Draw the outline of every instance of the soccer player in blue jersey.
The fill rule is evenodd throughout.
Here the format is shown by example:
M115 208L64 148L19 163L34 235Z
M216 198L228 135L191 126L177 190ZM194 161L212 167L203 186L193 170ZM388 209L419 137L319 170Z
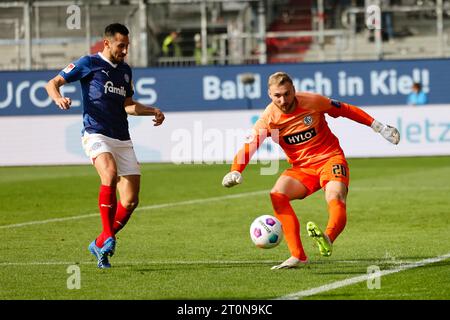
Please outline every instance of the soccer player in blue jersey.
M49 81L46 87L48 93L60 109L66 110L71 107L71 98L61 96L59 88L65 84L76 81L80 81L82 90L83 102L83 119L82 142L85 152L89 156L99 175L101 184L99 192L99 207L103 230L101 234L89 245L89 250L97 259L99 268L110 268L109 257L114 254L116 243L116 233L124 227L133 211L137 207L140 184L140 169L129 133L127 115L146 116L154 116L154 126L162 125L165 116L158 108L143 105L133 99L132 71L130 67L124 60L128 52L129 40L129 30L123 25L115 23L105 27L104 38L104 50L93 55L84 56L70 64L55 77ZM119 201L116 197L117 191L119 195Z

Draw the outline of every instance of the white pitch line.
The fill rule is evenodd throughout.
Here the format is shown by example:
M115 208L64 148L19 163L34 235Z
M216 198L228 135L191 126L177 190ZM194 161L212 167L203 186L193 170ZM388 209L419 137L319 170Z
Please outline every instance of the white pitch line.
M134 211L147 210L151 210L177 206L197 204L202 203L206 203L212 201L218 201L249 196L262 194L269 193L269 190L260 190L262 191L249 192L223 196L199 199L190 200L184 201L139 207ZM27 226L45 224L55 222L61 222L81 219L95 217L99 216L99 213L90 213L92 214L87 214L68 217L31 221L22 223L12 224L0 226L0 229L18 228ZM405 188L377 187L376 186L367 188L354 187L349 190L358 191L375 190L380 191L401 190L405 190ZM414 189L417 190L450 190L449 188L441 187L419 188Z
M263 264L277 264L280 262L277 260L241 260L243 261L235 260L217 260L181 261L171 261L169 260L165 261L161 260L161 261L121 261L114 262L114 265L208 265L247 264L252 264L256 266ZM93 260L91 261L83 261L79 262L71 261L62 261L20 262L0 262L0 267L19 266L35 266L58 265L85 265L83 264L95 265L96 262Z
M318 287L297 292L280 297L274 300L297 300L306 297L329 291L362 282L369 280L374 278L374 276L380 277L414 268L421 267L430 264L442 261L450 258L450 253L432 258L425 259L417 262L413 262L401 265L393 269L385 270L378 273L367 274L331 283Z
M114 265L170 265L174 264L189 265L213 265L236 264L253 264L256 266L263 264L279 264L281 260L189 260L184 261L162 260L157 260L153 261L120 261L114 262ZM37 261L31 262L0 262L0 267L15 266L29 266L52 265L59 265L92 264L93 261ZM361 264L361 261L357 260L335 260L332 262L317 261L313 264L327 264L334 263L357 264ZM401 262L389 260L384 261L380 259L378 262L374 261L373 263L381 263L379 264L390 263L394 264Z
M170 207L189 205L195 204L206 203L214 201L220 201L229 199L240 198L244 197L264 194L268 194L270 190L260 190L262 191L249 192L230 195L216 197L197 199L178 202L167 203L161 204L138 207L135 211L160 209ZM45 224L55 222L61 222L88 218L95 217L99 216L99 213L93 213L89 214L60 218L57 218L42 220L31 221L22 223L12 224L0 226L0 229L5 229L22 227L27 226Z

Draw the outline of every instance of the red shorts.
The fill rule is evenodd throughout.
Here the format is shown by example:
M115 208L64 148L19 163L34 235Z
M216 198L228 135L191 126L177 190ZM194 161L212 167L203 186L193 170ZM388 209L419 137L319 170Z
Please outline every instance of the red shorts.
M307 167L302 167L294 166L284 171L282 175L288 176L300 181L308 190L307 197L321 188L324 188L329 181L342 181L348 188L349 184L349 168L346 160L343 155L339 155L324 160Z

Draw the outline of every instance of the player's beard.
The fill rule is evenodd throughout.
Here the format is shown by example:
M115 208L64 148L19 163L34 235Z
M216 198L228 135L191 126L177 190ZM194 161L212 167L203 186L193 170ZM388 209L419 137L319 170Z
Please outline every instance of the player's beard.
M111 60L112 63L116 64L124 62L125 56L126 58L126 53L124 56L120 51L115 53L113 50L110 50L109 52Z
M277 107L284 113L291 113L293 111L295 103L295 98L294 98L291 103L287 104L281 106L281 105Z
M114 55L116 56L112 55L112 56L114 60L115 61L111 61L116 64L123 62L124 62L125 56L126 55L117 54L119 55Z

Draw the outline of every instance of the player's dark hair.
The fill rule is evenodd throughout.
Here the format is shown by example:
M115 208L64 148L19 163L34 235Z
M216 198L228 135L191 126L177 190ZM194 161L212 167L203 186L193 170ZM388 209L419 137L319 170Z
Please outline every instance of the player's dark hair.
M114 37L115 34L118 33L122 35L127 36L129 33L129 31L126 26L119 23L114 23L109 25L105 28L104 35L106 37Z

